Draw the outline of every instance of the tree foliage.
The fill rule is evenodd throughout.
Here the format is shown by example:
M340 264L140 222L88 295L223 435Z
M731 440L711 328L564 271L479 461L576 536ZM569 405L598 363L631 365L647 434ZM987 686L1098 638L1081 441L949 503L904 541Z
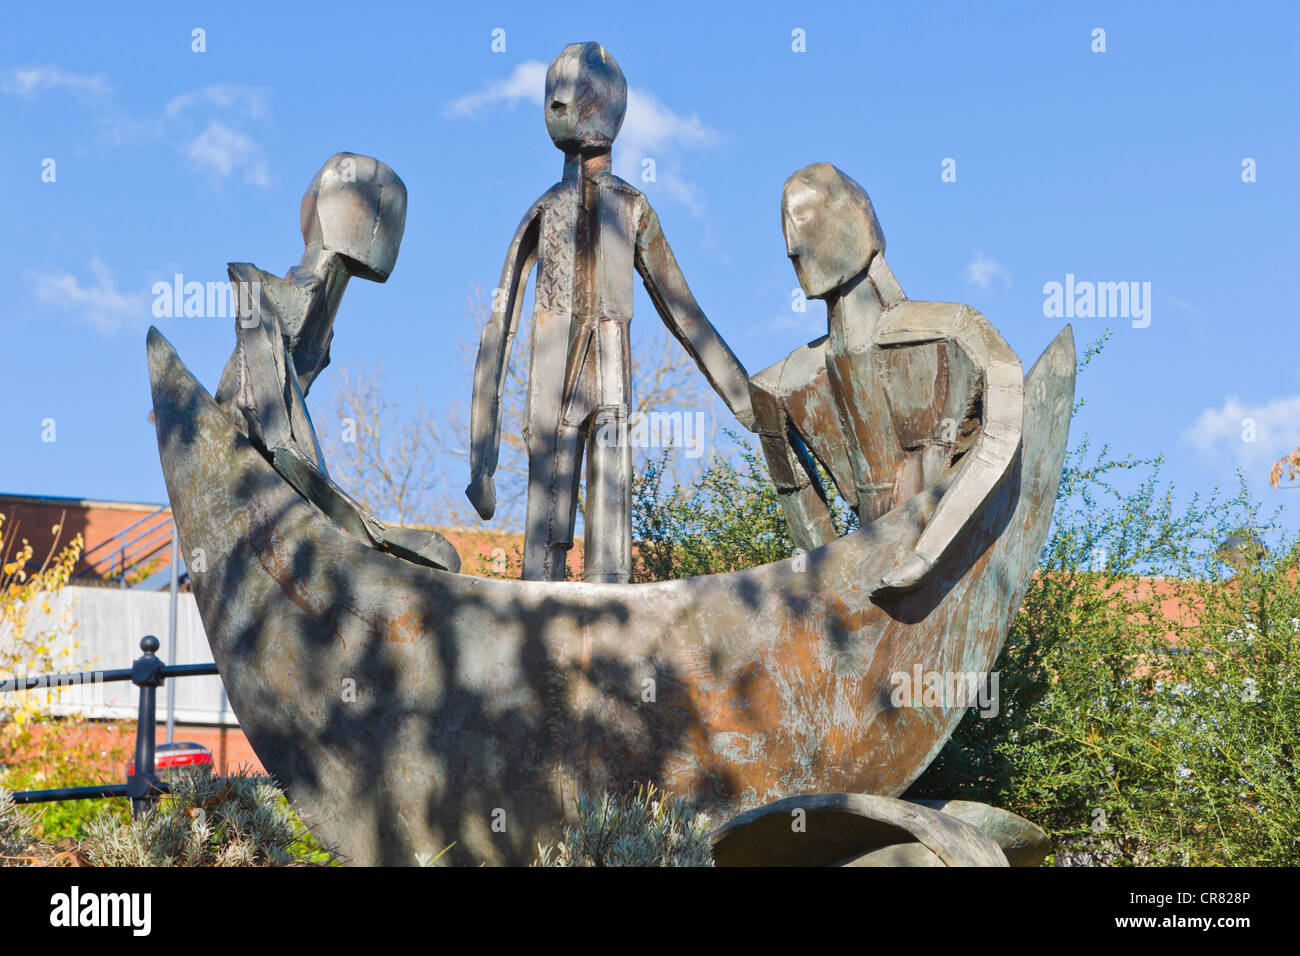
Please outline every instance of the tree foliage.
M75 623L69 606L55 599L66 584L81 553L82 540L79 535L62 548L58 544L58 528L49 554L37 559L29 542L0 515L0 679L39 674L67 673L77 644L74 638ZM0 786L13 791L79 785L117 778L122 773L130 750L124 739L110 733L88 734L88 720L76 715L57 716L51 707L60 701L60 690L33 690L0 695ZM99 810L96 801L71 801L48 805L34 817L45 835L81 835L88 817Z
M1031 585L995 669L1000 675L1001 707L995 720L968 713L951 740L908 795L973 799L1012 809L1045 827L1056 841L1058 863L1202 864L1300 864L1300 780L1294 756L1300 728L1300 541L1283 541L1275 548L1222 549L1225 539L1263 540L1270 533L1244 489L1228 500L1196 500L1177 508L1172 490L1159 481L1159 461L1114 460L1103 450L1088 464L1086 444L1073 454L1062 479L1054 523L1038 574ZM1111 480L1119 471L1145 470L1135 490L1122 493Z
M995 668L1000 677L997 717L983 718L973 709L907 796L975 799L1019 813L1049 830L1059 863L1300 864L1300 776L1294 755L1300 729L1300 541L1275 540L1273 549L1258 546L1279 536L1245 492L1180 504L1174 489L1160 480L1160 460L1116 459L1105 448L1093 454L1086 439L1066 460L1049 540ZM639 581L734 570L789 556L790 544L775 492L753 453L742 453L737 461L717 460L693 484L666 492L652 464L637 484L635 520Z

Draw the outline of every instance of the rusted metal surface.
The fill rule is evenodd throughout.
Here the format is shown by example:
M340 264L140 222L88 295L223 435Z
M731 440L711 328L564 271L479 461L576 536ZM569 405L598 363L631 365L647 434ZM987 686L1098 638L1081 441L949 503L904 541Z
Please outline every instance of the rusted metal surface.
M969 820L969 808L984 805L968 804L956 813L943 812L942 806L861 793L817 793L786 798L737 816L711 835L713 855L717 866L791 866L872 865L884 859L886 865L931 865L973 867L1005 867L1010 864L998 841Z
M1038 560L1061 471L1073 395L1074 342L1067 326L1025 378L1023 435L1010 470L918 588L902 595L873 594L875 584L922 535L955 474L857 531L792 560L722 575L641 585L508 581L467 577L414 565L351 538L283 479L191 375L159 332L150 330L149 361L161 461L202 618L235 711L261 761L355 862L407 864L456 842L449 857L460 862L526 863L563 821L577 793L653 781L721 820L791 794L836 791L898 796L936 755L965 710L894 705L895 674L984 672L992 666Z

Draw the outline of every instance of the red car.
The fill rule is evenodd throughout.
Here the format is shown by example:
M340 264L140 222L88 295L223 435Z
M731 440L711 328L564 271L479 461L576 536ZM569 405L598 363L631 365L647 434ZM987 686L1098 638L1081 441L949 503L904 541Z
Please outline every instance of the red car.
M155 759L155 771L159 773L168 770L180 767L205 764L212 765L212 751L198 743L178 741L170 744L157 745ZM133 759L128 765L127 772L128 779L135 771L135 764Z

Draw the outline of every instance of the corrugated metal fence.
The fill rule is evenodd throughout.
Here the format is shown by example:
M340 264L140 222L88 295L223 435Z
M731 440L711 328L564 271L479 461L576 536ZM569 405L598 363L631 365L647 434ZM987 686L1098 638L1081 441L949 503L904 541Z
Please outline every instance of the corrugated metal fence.
M71 647L71 653L57 659L60 671L82 671L128 667L139 654L138 643L140 634L157 634L163 644L159 653L168 665L209 663L213 660L192 593L178 594L176 660L167 659L170 597L166 591L121 590L114 588L67 586L51 599L50 605L53 618L67 611L76 625L70 640L62 637L60 647ZM219 677L195 677L184 680L167 681L157 694L158 713L166 714L170 695L175 694L175 718L178 723L238 726ZM129 684L93 683L67 687L49 699L49 709L55 713L82 713L93 718L134 719L138 715L135 687ZM31 617L29 628L40 628L51 623L39 609ZM4 674L5 678L24 675Z

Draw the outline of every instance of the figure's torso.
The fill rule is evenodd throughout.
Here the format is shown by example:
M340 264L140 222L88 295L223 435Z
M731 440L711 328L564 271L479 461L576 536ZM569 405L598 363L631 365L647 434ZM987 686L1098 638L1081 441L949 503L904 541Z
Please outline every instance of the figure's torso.
M532 337L534 356L541 355L549 374L562 382L559 403L567 417L582 419L597 405L627 403L630 373L626 331L631 319L638 225L644 196L622 180L605 171L590 176L563 180L542 197L538 249L538 271ZM584 391L599 386L602 394L584 395Z
M871 521L937 482L969 448L980 426L980 377L970 358L942 329L956 329L969 308L958 304L907 301L884 313L869 338L861 328L850 328L841 340L829 337L826 348L828 374L838 401L842 428L849 440L849 456L862 521ZM935 330L931 333L908 334L914 327Z

